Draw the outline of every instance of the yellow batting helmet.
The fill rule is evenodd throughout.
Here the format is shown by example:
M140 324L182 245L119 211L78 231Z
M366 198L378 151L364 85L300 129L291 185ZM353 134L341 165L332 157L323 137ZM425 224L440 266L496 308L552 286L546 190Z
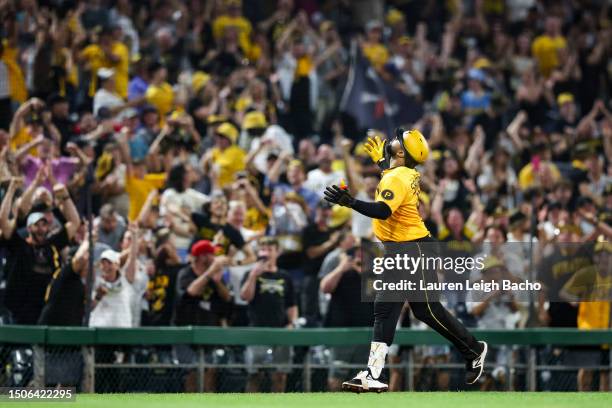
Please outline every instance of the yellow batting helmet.
M424 163L427 159L429 155L429 146L427 141L423 135L419 130L414 129L403 132L402 138L403 147L406 153L412 157L416 162L420 164Z

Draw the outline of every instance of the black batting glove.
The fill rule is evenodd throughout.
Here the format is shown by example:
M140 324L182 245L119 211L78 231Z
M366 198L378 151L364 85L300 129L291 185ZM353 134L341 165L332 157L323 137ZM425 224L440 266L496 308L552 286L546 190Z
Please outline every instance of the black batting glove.
M336 185L331 185L333 186L328 186L324 192L324 197L328 202L351 208L355 202L355 198L351 196L347 189L343 189Z

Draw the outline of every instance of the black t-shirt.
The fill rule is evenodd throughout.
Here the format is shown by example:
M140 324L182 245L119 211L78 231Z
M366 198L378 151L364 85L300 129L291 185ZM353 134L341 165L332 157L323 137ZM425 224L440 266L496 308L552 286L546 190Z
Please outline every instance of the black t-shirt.
M191 216L193 222L198 229L194 242L204 239L205 240L213 241L216 234L220 230L223 232L224 238L220 245L223 249L223 253L227 255L230 245L232 245L238 249L242 249L245 244L245 242L240 231L228 224L221 225L212 223L209 216L204 213L193 212Z
M186 291L190 284L198 278L191 266L187 266L179 271L177 279L176 294L176 307L174 311L174 324L178 326L191 325L214 326L220 325L220 314L224 309L225 303L220 296L216 284L209 280L203 292L200 296L192 296Z
M176 292L176 287L177 277L180 270L186 266L183 264L171 265L161 261L156 267L155 275L149 279L147 290L149 294L148 299L149 310L145 312L142 320L143 325L154 326L167 326L171 324L172 315Z
M80 275L75 272L72 267L72 263L68 262L58 273L54 274L52 279L48 286L45 298L46 303L41 313L38 324L44 325L67 326L80 326L83 322L85 299L85 287Z
M316 224L312 223L307 225L302 232L302 241L305 254L308 248L318 246L322 244L328 240L331 234L331 230L321 231L319 230ZM315 258L310 258L305 255L303 264L305 273L307 274L318 275L319 271L326 256L331 250Z
M331 297L324 323L324 327L370 327L373 323L373 302L361 302L361 275L356 271L352 270L344 273L340 279Z
M30 245L17 229L10 239L4 243L7 249L6 269L7 271L6 306L11 311L15 324L36 324L45 303L45 293L54 273L59 273L62 264L60 251L69 244L69 240L66 229L64 227L49 235L45 245Z
M296 305L294 288L291 278L287 272L279 269L277 272L265 272L257 278L254 298L249 302L248 309L249 322L251 326L262 327L282 327L288 324L287 315L287 309ZM242 283L246 281L249 275L245 274Z

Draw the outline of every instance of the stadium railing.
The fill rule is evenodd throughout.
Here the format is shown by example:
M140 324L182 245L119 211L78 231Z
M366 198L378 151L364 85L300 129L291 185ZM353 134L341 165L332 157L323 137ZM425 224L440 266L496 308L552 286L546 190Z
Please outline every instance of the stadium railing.
M148 327L128 329L109 328L24 326L0 325L0 361L3 367L10 367L14 371L19 364L15 361L14 350L30 350L29 361L31 384L49 383L47 371L53 370L54 366L66 363L67 357L77 354L82 372L79 388L85 392L98 392L97 370L111 371L116 375L116 369L149 370L179 369L196 371L197 390L204 390L204 379L208 369L214 368L235 369L247 369L244 363L212 362L204 355L213 347L226 347L260 345L301 347L306 350L322 346L339 347L363 346L369 344L371 337L371 328L331 328L297 329L194 327ZM509 378L504 387L509 390L518 389L513 382L513 372L521 371L524 389L533 391L546 388L541 386L543 374L558 371L578 370L576 366L568 366L558 362L552 364L538 354L544 348L574 348L612 344L612 330L589 330L538 328L507 330L473 330L477 337L488 342L491 347L511 347L521 350L521 359L511 358L503 363ZM99 351L110 347L115 352L137 347L172 348L178 345L184 345L193 348L194 361L186 363L163 361L126 361L119 365L114 359L104 361L98 358ZM411 355L403 363L393 366L404 370L408 390L415 389L415 371L425 366L412 357L413 346L444 346L449 342L432 330L399 329L395 337L395 344L408 347ZM301 385L298 390L309 391L313 390L312 377L316 370L329 369L332 363L317 360L312 353L306 352L302 361L288 364L288 368L301 371ZM0 376L0 384L15 385L16 378L27 377L26 368L20 377L11 376L7 368ZM582 368L612 372L612 359L606 365L587 363ZM459 369L460 363L444 362L436 368ZM274 364L261 364L262 369L279 366ZM361 365L345 364L344 368L357 368ZM612 352L609 348L606 352L612 357Z

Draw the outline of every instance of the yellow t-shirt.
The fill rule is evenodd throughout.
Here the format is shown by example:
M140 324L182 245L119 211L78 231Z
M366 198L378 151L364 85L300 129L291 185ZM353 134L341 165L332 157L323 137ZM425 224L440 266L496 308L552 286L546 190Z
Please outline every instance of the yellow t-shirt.
M376 237L382 241L401 242L414 240L430 235L418 211L419 195L420 188L419 184L420 176L416 170L400 166L383 171L382 178L377 187L375 198L375 202L383 202L390 207L392 214L387 220L373 219L373 231Z
M564 286L563 290L571 294L581 297L581 301L578 308L577 327L584 330L595 329L604 329L610 327L610 302L601 300L608 298L612 287L612 278L605 276L601 276L596 265L589 265L578 270L568 281ZM588 300L593 298L593 302Z
M257 207L251 207L246 210L245 219L243 225L247 229L255 231L263 231L267 228L269 221L269 214L261 212Z
M111 52L120 59L115 63L108 59L102 48L97 44L91 44L83 49L81 56L87 60L91 76L89 87L89 96L92 98L97 90L98 79L97 74L98 69L103 68L113 68L115 71L115 77L116 91L122 98L127 98L127 94L129 78L129 51L126 45L120 42L114 42L111 48Z
M33 136L28 126L23 126L17 133L14 138L11 139L10 143L10 147L12 151L16 150L21 146L32 141L33 140ZM31 148L28 153L29 154L36 157L38 156L37 148Z
M385 46L381 44L363 44L362 50L364 55L375 69L381 69L389 59L389 52Z
M553 38L547 35L540 35L532 42L532 53L535 59L537 60L540 71L543 76L548 77L554 69L559 65L558 54L558 50L568 47L567 46L566 40L561 36Z
M143 179L136 178L132 176L126 177L126 184L125 188L129 198L129 208L128 217L130 221L136 220L149 194L152 190L162 188L166 179L166 173L152 173L150 174L146 174Z
M3 52L1 58L2 62L6 65L8 73L9 91L11 99L17 102L24 103L28 96L28 94L22 70L17 61L18 53L17 48L11 47L8 41L4 39L3 44Z
M537 181L535 173L533 167L532 163L529 163L520 170L518 178L519 187L523 190L536 186ZM542 166L548 166L551 178L551 182L553 183L559 180L561 176L559 171L557 167L552 163L548 163L544 162L539 165Z
M212 149L212 160L217 172L217 184L222 188L228 185L234 181L235 175L236 173L245 169L245 164L246 152L235 144L222 151L216 147Z
M159 85L149 85L145 94L146 101L157 109L160 116L160 122L165 123L165 116L172 111L174 102L174 94L171 85L167 83L163 83Z
M122 98L127 99L129 78L129 51L127 46L120 42L115 42L112 47L112 53L119 58L118 62L114 64L113 68L115 69L115 79L116 91Z
M81 56L87 60L87 64L91 75L88 93L90 97L94 96L97 89L98 80L97 75L97 70L104 67L109 68L112 66L110 62L106 57L104 52L100 46L96 44L91 44L83 49Z

